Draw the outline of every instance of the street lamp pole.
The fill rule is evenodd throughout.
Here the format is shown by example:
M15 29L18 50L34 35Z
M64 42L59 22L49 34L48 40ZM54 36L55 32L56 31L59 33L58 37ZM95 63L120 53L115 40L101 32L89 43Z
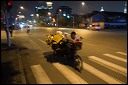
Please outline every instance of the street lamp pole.
M74 16L70 16L73 18L73 29L74 27Z
M59 15L57 13L57 27L59 27Z
M73 17L73 29L74 27L74 15Z

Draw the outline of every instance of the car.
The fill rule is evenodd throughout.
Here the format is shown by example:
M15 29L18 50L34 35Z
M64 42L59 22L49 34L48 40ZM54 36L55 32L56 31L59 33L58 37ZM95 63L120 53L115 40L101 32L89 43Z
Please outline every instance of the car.
M96 30L100 31L101 29L102 28L98 25L89 25L91 26L87 28L90 30Z

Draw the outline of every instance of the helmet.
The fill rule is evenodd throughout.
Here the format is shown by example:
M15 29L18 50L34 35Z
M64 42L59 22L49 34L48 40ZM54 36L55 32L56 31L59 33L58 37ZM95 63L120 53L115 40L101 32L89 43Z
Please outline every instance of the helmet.
M71 32L71 35L76 35L76 32L72 31L74 32Z
M55 33L62 34L63 34L62 31L58 31Z

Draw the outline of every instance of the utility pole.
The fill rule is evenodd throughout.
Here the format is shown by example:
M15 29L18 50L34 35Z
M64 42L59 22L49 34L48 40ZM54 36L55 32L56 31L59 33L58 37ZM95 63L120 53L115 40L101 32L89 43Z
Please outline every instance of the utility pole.
M6 9L5 13L6 17L5 15L6 23L6 29L5 27L6 31L7 37L8 46L11 47L10 36L9 28L8 19L8 13Z
M7 37L8 46L11 47L10 35L9 28L8 17L8 13L11 8L12 8L11 3L11 1L5 1L6 6L5 15L6 25L6 29L5 27L6 31Z

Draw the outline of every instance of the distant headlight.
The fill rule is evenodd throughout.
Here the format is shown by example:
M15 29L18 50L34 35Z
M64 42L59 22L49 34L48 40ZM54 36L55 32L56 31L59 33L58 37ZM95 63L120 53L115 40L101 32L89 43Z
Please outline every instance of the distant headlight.
M20 26L22 29L24 25L20 24Z

